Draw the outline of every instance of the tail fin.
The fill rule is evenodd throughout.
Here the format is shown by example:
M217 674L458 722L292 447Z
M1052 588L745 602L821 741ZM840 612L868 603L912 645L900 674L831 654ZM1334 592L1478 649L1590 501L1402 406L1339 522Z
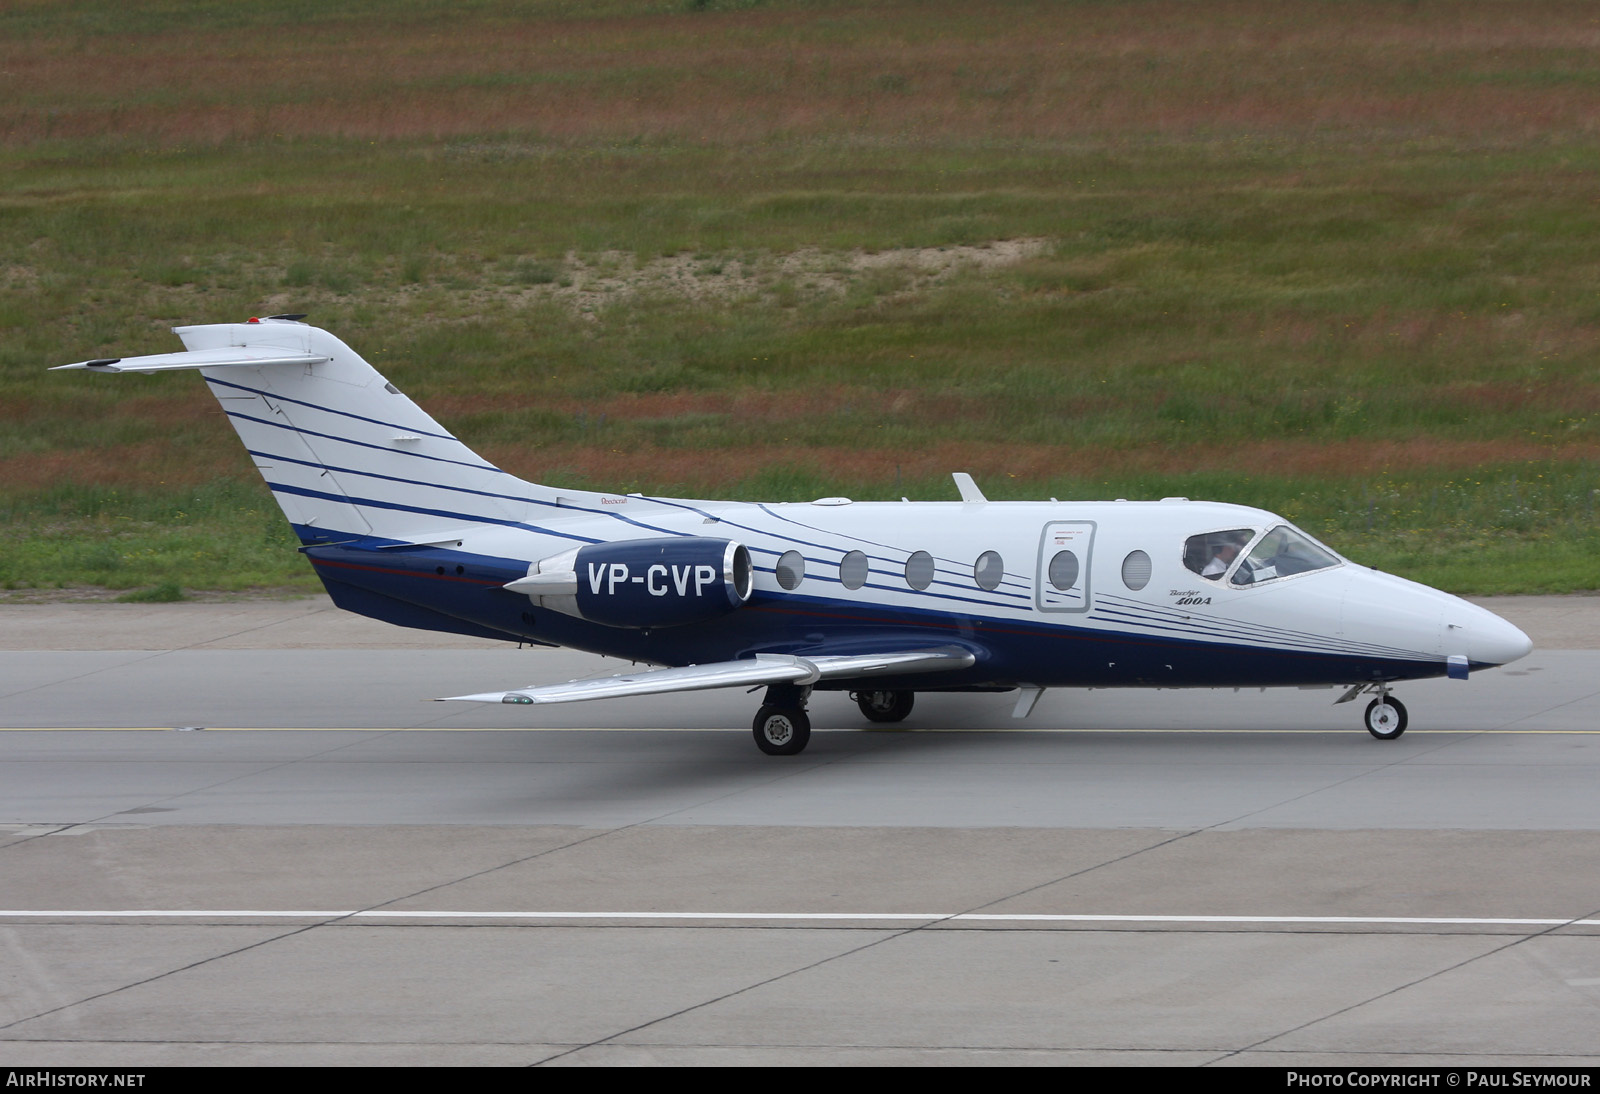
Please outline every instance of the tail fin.
M470 450L334 335L286 317L239 323L174 328L188 349L182 353L92 361L62 367L114 372L199 369L303 543L311 544L368 537L399 543L424 543L456 538L470 529L525 521L536 501L553 499L554 492L508 475Z

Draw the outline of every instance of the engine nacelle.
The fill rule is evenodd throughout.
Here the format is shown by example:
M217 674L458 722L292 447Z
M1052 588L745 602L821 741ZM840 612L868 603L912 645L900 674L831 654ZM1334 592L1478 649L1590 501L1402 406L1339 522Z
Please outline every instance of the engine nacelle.
M608 626L639 629L675 626L705 621L732 611L749 600L753 586L753 573L748 550L736 541L701 537L672 537L592 544L534 563L528 576L504 586L509 590L526 593L538 606Z

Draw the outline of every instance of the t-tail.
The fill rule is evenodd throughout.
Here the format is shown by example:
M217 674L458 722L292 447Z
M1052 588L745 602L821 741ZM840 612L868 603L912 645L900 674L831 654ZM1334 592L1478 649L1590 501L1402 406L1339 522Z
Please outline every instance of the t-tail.
M373 546L438 542L489 526L517 525L527 521L534 507L555 502L555 492L505 473L468 448L336 336L298 321L300 316L280 316L247 322L174 328L187 349L176 353L81 362L59 367L104 372L200 370L300 539L306 546L357 541Z

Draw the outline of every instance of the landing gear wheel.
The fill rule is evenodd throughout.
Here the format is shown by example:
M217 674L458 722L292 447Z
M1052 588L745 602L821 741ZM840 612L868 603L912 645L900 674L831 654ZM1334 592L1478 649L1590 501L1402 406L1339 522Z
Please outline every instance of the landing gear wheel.
M1371 735L1380 740L1397 740L1404 732L1408 723L1407 709L1399 700L1389 696L1379 696L1366 707L1365 718L1366 727Z
M863 691L854 693L855 700L863 715L874 723L894 723L902 721L911 713L915 698L915 693L911 691Z
M809 741L810 729L808 716L801 709L767 705L762 705L753 722L753 737L761 751L769 755L794 755L803 751Z

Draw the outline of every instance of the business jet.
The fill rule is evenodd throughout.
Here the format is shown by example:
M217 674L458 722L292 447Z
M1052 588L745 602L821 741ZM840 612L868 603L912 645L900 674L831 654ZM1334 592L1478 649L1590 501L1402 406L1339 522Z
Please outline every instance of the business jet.
M1282 518L1261 509L1176 498L1153 501L989 502L969 474L954 474L959 502L860 502L830 496L807 503L758 504L574 491L525 481L483 460L332 334L285 314L235 324L176 327L184 351L57 366L106 374L199 370L252 457L337 606L401 626L584 650L658 668L447 698L519 706L730 687L766 688L752 727L755 742L768 755L796 755L809 741L808 700L814 691L846 691L872 723L906 719L918 692L1013 692L1015 718L1027 717L1047 687L1342 687L1337 703L1370 694L1364 725L1376 739L1395 740L1407 729L1407 709L1392 693L1397 682L1440 676L1456 679L1524 657L1532 647L1523 631L1483 609L1432 588L1354 564Z

